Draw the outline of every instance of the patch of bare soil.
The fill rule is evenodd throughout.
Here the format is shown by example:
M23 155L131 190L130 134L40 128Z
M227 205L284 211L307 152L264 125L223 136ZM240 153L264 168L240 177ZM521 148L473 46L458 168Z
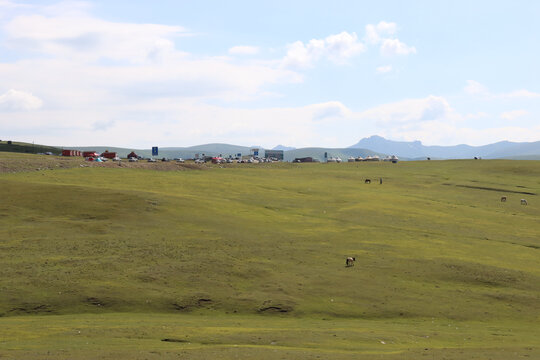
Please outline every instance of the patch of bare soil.
M513 193L529 195L538 195L535 193L523 191L519 191L506 189L496 188L478 186L466 185L457 184L454 186L459 187L482 190L492 191L509 193ZM443 185L449 186L453 184L444 183ZM516 186L518 187L525 188L522 186Z
M126 160L122 160L121 162L114 162L110 161L102 163L98 162L86 162L85 166L86 165L94 167L123 168L127 168L146 169L160 171L173 171L196 170L201 170L209 168L205 165L201 165L192 163L179 163L171 161L169 162L145 162L147 161L130 162Z

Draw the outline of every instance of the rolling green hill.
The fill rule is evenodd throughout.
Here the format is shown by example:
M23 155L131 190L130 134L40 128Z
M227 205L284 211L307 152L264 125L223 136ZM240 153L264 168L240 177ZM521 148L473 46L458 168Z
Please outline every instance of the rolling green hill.
M502 359L539 356L540 238L540 162L499 160L329 164L263 164L165 172L120 168L81 168L0 174L0 272L1 276L0 315L0 355L22 358L43 358L51 350L54 358L90 358L90 354L111 358L159 358L174 358L181 353L192 358L316 358L416 359L422 356L457 359L483 358ZM356 256L355 267L344 266L346 256ZM528 199L529 206L520 205L520 198Z

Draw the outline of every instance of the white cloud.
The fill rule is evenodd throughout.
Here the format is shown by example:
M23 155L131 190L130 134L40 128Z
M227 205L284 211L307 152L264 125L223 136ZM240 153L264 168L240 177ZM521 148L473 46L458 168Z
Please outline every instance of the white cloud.
M366 34L365 39L367 43L376 44L380 43L383 39L389 36L393 36L397 30L397 23L381 21L377 25L369 24L365 26Z
M92 16L87 10L91 7L89 3L69 1L48 6L34 6L25 15L14 15L4 28L5 42L14 49L34 52L45 57L33 57L11 63L0 63L0 76L3 88L31 88L40 93L47 94L47 105L60 107L97 106L118 101L138 101L142 98L183 96L187 97L226 100L246 100L264 96L269 92L264 87L271 84L298 82L302 79L297 73L281 68L275 63L252 62L239 64L229 57L199 57L177 50L174 39L188 34L182 26L109 22ZM255 47L235 47L232 52L254 52Z
M463 120L476 120L485 118L489 116L489 114L485 112L478 112L476 113L470 113L463 115Z
M286 67L301 68L312 67L316 61L323 59L327 59L337 64L342 64L346 63L348 59L366 50L365 45L358 41L356 33L341 32L342 33L331 35L323 39L313 39L305 44L301 41L297 41L287 46L288 51L282 63Z
M536 93L524 89L515 91L509 93L501 94L499 96L504 98L508 98L513 99L511 98L531 99L540 98L540 93Z
M260 50L258 47L252 46L233 46L235 47L231 47L228 51L229 54L236 55L254 55L258 54Z
M383 56L404 55L415 54L417 49L413 46L409 46L393 36L397 31L397 23L381 21L377 25L369 24L366 27L365 41L369 44L376 45L380 45L380 52Z
M64 16L85 16L91 8L92 10L93 4L88 1L68 0L64 0L57 3L53 3L42 7L40 9L44 14L54 16L61 14Z
M384 39L381 45L380 51L383 56L403 55L416 54L416 47L409 46L397 39Z
M503 119L510 121L513 121L521 117L525 116L529 114L529 112L525 110L512 110L514 111L510 111L501 113L500 117Z
M382 74L382 73L386 73L391 72L393 68L392 67L391 65L387 65L385 66L381 66L376 68L376 72Z
M267 96L266 87L273 84L294 83L302 80L297 74L285 69L279 69L264 65L252 64L238 65L219 58L206 58L204 59L178 59L158 64L141 64L134 66L111 66L91 65L69 60L52 60L36 59L8 64L0 64L0 76L3 86L10 88L31 88L37 93L46 94L48 106L63 108L80 108L82 112L87 107L137 102L146 99L179 97L211 100L234 101L244 101Z
M489 92L487 88L483 85L476 81L472 80L467 80L467 84L464 89L464 93L471 95L485 95L489 94Z
M359 114L360 118L374 120L381 125L392 126L402 124L406 124L443 119L453 116L453 111L445 98L431 95L421 99L410 99L388 104L381 105L363 112Z
M5 25L6 43L13 48L43 53L51 55L74 58L80 61L90 61L104 58L134 62L141 62L156 59L166 54L174 51L174 38L186 34L186 30L179 26L148 24L115 23L95 18L80 12L85 8L77 7L77 13L70 8L68 12L50 16L39 14L17 16Z
M41 108L44 102L39 98L27 92L11 89L0 96L0 111L24 111L35 110Z
M531 92L531 91L524 89L513 91L506 93L492 93L487 87L476 81L472 80L467 80L467 84L464 89L464 92L469 95L481 96L485 98L494 100L499 99L536 99L540 98L540 93Z
M15 2L8 0L0 0L0 8L13 8L22 7L25 5L15 3Z
M336 101L330 102L312 105L305 108L312 111L312 119L316 121L324 120L329 119L343 118L350 114L351 112L347 107L340 102Z

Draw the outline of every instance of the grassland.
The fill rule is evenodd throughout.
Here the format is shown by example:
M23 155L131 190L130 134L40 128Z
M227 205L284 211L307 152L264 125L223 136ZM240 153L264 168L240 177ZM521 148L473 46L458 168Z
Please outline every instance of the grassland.
M26 166L0 174L0 358L198 358L339 359L346 358L417 359L425 356L440 359L490 359L539 358L540 282L540 161L460 161L324 164L267 164L182 168L189 171L162 171L126 167ZM344 267L345 256L356 256L356 266ZM14 162L36 161L34 156L20 154ZM0 165L8 160L8 155L0 155ZM528 199L529 206L520 205L520 198ZM509 197L506 203L499 202L502 195Z
M8 141L4 141L0 140L0 152L7 152L26 153L30 153L34 154L39 153L51 152L55 154L61 154L62 149L55 147L43 145L20 142L11 141L9 144Z

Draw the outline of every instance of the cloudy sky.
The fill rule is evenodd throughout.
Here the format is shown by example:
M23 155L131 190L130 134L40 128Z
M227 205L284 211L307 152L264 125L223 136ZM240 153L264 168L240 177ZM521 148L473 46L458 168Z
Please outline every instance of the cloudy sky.
M0 138L62 146L77 145L103 145L142 148L153 146L186 146L217 142L271 148L279 144L298 147L312 146L347 147L368 136L377 134L393 140L420 140L426 145L483 144L499 141L539 141L540 133L540 0L493 1L472 0L410 1L274 0L270 1L148 0L45 1L0 0Z

